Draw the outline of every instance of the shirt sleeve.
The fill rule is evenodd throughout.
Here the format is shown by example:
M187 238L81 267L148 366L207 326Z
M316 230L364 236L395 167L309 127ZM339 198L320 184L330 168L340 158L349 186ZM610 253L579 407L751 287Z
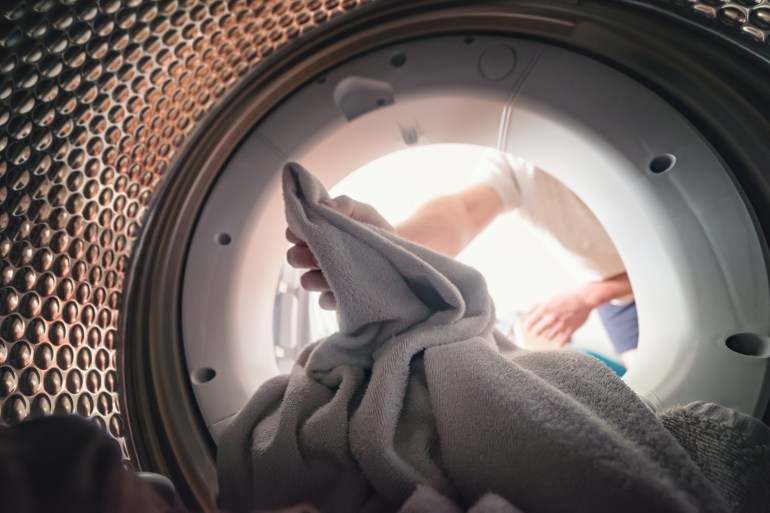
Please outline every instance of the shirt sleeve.
M503 211L509 211L521 206L521 192L516 176L516 168L524 168L527 163L523 159L492 149L488 149L482 152L469 178L469 183L487 185L493 188L501 198L503 206Z

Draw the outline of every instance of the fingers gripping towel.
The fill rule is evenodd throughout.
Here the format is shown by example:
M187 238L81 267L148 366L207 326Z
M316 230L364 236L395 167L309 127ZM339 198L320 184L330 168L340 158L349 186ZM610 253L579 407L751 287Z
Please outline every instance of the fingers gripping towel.
M300 166L291 163L284 171L283 182L288 226L310 246L336 297L341 331L305 349L290 376L279 376L261 386L221 439L218 455L221 505L228 511L272 510L305 503L324 513L419 511L420 505L447 501L462 511L583 512L724 512L727 506L679 444L629 388L602 364L587 356L565 352L529 353L507 358L499 353L493 334L494 310L483 279L475 270L376 228L357 222L319 203L329 196L321 184Z

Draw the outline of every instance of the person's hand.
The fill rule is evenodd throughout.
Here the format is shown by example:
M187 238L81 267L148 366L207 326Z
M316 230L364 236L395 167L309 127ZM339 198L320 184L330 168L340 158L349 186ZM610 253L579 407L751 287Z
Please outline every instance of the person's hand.
M565 345L570 339L573 333L587 321L593 307L579 290L553 297L544 303L537 304L528 312L524 319L524 325L525 329L535 335L541 335L561 346Z
M300 282L302 287L309 291L320 292L319 304L323 309L332 310L336 308L336 301L312 251L308 248L307 244L287 228L286 235L287 240L294 245L287 250L287 260L290 265L298 269L309 269L302 276ZM333 209L355 220L385 229L391 232L395 232L394 228L390 225L374 207L365 203L359 202L347 196L339 196L333 199L322 201L321 204Z

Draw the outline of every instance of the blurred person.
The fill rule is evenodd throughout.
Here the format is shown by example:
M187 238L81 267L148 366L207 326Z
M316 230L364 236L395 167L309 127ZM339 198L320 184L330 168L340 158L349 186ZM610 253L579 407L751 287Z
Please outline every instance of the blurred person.
M584 202L562 183L524 159L494 150L485 150L474 169L469 186L455 193L438 197L425 203L403 222L394 227L372 206L343 196L327 201L326 205L356 220L386 229L401 237L454 258L499 215L514 211L543 238L548 248L581 285L533 306L523 319L523 327L533 335L545 337L560 347L569 342L574 332L584 324L593 310L597 310L616 352L627 367L631 364L637 351L638 335L637 312L629 279L622 261L608 234ZM335 301L313 255L302 240L287 230L287 239L294 244L287 252L287 260L293 267L310 270L301 279L302 286L310 291L321 292L319 303L322 308L335 309Z

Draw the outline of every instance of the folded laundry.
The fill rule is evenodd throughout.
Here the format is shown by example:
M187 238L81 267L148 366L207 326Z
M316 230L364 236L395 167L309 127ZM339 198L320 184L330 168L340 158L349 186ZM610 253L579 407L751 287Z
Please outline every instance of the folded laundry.
M279 509L306 503L324 513L470 511L476 513L719 512L738 511L734 498L714 483L679 441L688 437L686 426L677 438L608 367L590 356L568 352L519 352L505 355L509 343L493 331L494 308L481 275L473 269L379 229L355 221L318 202L329 197L322 185L298 164L288 164L282 177L288 225L312 249L337 299L340 331L306 348L290 375L275 377L258 389L221 438L218 460L221 507L232 512ZM768 429L757 422L757 433ZM683 424L670 416L672 426Z

